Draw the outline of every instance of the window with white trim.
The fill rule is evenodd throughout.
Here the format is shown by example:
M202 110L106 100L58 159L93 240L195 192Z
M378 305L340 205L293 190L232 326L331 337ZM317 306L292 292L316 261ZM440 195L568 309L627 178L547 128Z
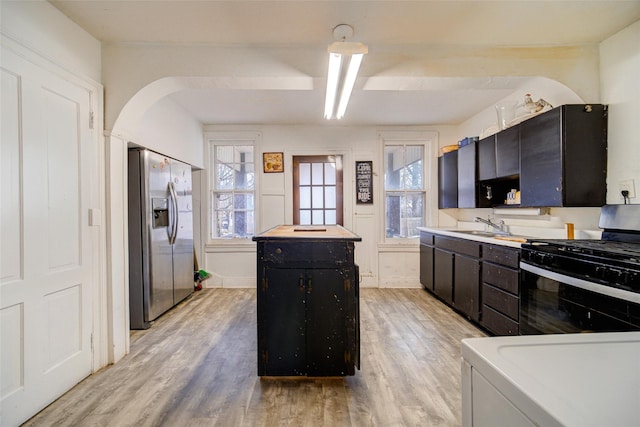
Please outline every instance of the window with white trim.
M252 238L255 231L255 172L254 149L253 141L225 141L211 140L209 148L210 157L209 161L210 179L209 185L210 193L210 239L216 239Z
M425 149L425 144L418 141L413 141L406 143L395 141L385 141L384 150L384 180L385 202L385 238L408 238L420 236L417 227L425 225L426 196Z

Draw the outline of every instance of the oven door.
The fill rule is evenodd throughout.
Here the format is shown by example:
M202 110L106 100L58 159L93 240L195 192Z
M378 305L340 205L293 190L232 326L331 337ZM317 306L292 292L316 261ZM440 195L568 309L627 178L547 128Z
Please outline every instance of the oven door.
M541 334L625 331L640 330L640 294L630 292L557 273L525 262L521 263L520 335Z

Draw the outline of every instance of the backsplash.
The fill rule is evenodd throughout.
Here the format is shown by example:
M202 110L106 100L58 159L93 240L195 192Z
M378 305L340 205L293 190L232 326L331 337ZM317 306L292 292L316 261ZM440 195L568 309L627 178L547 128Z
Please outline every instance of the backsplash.
M600 208L550 208L548 214L537 216L494 215L493 209L455 209L439 210L439 227L451 227L463 229L483 229L484 225L474 221L475 216L486 219L490 216L502 220L506 223L511 234L517 235L532 236L543 238L566 238L565 223L574 223L576 239L596 239L600 238L601 231L598 225L600 213Z

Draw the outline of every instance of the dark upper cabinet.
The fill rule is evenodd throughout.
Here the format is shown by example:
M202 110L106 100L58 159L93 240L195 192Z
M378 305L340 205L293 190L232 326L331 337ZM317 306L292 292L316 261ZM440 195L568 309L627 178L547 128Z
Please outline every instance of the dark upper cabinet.
M568 207L589 206L601 206L605 203L606 193L606 135L607 111L605 105L567 105L556 108L521 123L520 128L520 185L522 206L564 206Z
M438 173L439 177L438 196L438 206L440 209L453 208L458 208L458 151L454 151L444 154L438 158Z
M496 158L495 162L496 178L504 178L520 174L520 126L515 126L504 130L495 135L495 152Z
M458 176L458 208L475 208L477 204L477 156L476 151L477 147L477 143L473 142L458 149L458 168L457 172Z
M478 179L482 181L495 179L497 177L496 170L496 134L489 137L481 139L478 143Z

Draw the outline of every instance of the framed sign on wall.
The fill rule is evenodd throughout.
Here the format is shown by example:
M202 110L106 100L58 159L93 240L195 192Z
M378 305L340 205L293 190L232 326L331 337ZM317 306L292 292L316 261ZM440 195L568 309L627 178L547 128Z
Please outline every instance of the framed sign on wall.
M356 161L356 200L357 204L373 204L372 172L372 161Z

